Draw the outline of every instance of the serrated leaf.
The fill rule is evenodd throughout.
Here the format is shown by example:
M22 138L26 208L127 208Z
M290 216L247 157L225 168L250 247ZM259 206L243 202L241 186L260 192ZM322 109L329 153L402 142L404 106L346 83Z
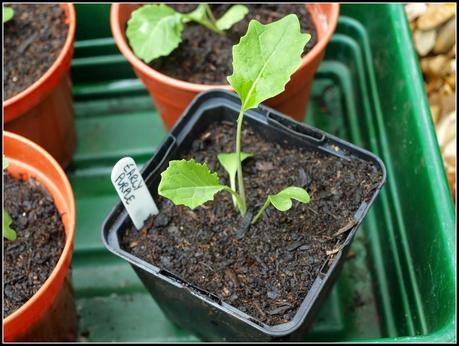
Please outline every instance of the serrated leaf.
M222 30L226 30L230 28L236 23L240 21L245 17L248 12L249 11L247 7L243 5L233 5L232 7L228 9L226 13L216 21L216 25L218 29Z
M160 5L145 5L132 12L132 14L127 24L126 35L133 50L136 56L148 63L161 56L165 56L171 53L182 42L181 33L184 27L182 21L182 15L167 5L162 4Z
M3 23L5 23L12 19L14 15L14 11L13 8L9 7L3 7Z
M158 194L169 199L176 205L185 205L193 209L214 198L214 194L226 188L220 184L216 173L211 173L207 165L198 163L193 160L174 160L169 162L169 166L165 171L161 173L161 181L158 188Z
M6 210L3 210L3 236L7 239L11 241L17 240L16 239L17 236L16 233L10 226L12 222L12 220L9 214Z
M301 55L306 44L311 36L307 34L301 33L299 21L296 15L291 14L275 22L264 25L255 20L250 21L246 35L242 37L238 45L233 46L233 74L228 77L228 81L238 94L241 99L242 111L257 107L262 102L282 92L291 76L301 64Z
M235 178L237 171L238 161L237 154L238 153L235 152L231 153L222 153L217 156L220 163L228 173L230 177L230 180ZM253 154L249 153L241 152L240 155L240 161L242 162L246 159L253 156Z
M309 203L310 199L309 195L305 189L298 187L288 187L274 195L269 195L268 198L273 206L277 209L281 211L286 211L290 209L292 205L291 199L297 200L303 203Z
M9 164L4 154L3 157L3 170L5 170L9 165Z

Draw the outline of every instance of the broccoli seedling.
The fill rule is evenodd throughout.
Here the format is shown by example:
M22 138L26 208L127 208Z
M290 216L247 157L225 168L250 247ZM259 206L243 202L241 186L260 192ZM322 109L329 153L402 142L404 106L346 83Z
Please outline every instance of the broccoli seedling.
M5 6L4 8L3 6L3 23L5 23L12 19L14 15L14 11L13 8Z
M255 224L269 205L271 204L280 211L287 211L292 207L292 203L291 199L295 199L303 203L309 203L310 199L309 195L304 189L297 187L288 187L283 190L275 195L269 195L263 205L253 219L251 223Z
M244 114L247 110L257 107L262 102L281 93L284 89L291 76L301 64L301 55L306 44L310 40L311 35L301 33L299 21L296 15L291 14L273 23L264 25L254 20L250 22L246 35L242 37L239 43L233 47L233 74L227 78L229 82L241 99L241 107L237 120L236 143L236 151L232 153L223 153L218 155L219 161L229 174L231 187L220 184L216 173L211 173L205 164L199 164L192 160L171 161L168 168L161 174L161 181L158 188L158 194L171 200L176 204L182 204L191 208L195 208L214 198L216 192L225 191L231 193L234 202L243 217L246 213L247 209L242 166L242 161L254 154L241 152L241 137ZM271 204L278 210L285 211L291 208L292 204L291 199L295 199L303 203L308 203L310 199L307 191L299 187L288 187L275 195L269 195L263 206L253 219L252 224L256 223L267 207ZM237 176L238 187L237 192L235 178Z
M219 34L222 34L236 23L242 20L248 12L248 8L243 5L232 5L222 17L216 20L208 4L199 4L197 8L191 12L186 14L175 11L174 9L164 4L158 5L145 5L132 12L131 17L127 23L126 35L133 50L136 56L148 63L161 56L166 56L176 49L182 40L181 34L184 28L184 24L191 22L195 22Z
M7 239L13 242L16 238L16 233L10 226L12 222L12 220L9 214L6 209L3 209L3 236ZM4 170L9 166L8 162L4 156L3 157L3 170Z

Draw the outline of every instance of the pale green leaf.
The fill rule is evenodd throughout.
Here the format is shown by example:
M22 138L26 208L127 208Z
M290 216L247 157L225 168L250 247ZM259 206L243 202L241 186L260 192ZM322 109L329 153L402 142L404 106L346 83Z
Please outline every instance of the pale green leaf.
M298 187L288 187L274 195L269 195L268 198L273 206L277 209L281 211L287 211L292 207L292 203L291 199L297 200L303 203L309 203L310 199L309 195L305 189Z
M235 24L243 19L249 11L247 7L243 5L233 5L233 6L229 8L225 14L216 21L216 26L221 30L226 30L230 28Z
M3 7L3 23L5 23L12 19L14 15L14 11L13 8L4 6L6 7Z
M9 164L4 154L3 157L3 170L5 170L9 165Z
M228 77L228 81L238 94L242 103L242 111L256 107L262 102L281 93L284 89L291 76L301 64L301 56L304 48L311 36L307 34L301 33L299 21L296 15L291 14L275 22L265 25L253 20L249 23L248 30L237 45L233 46L233 74Z
M236 175L237 171L238 161L236 152L232 152L234 153L221 153L217 156L220 163L228 173L230 177L230 178L234 179ZM246 159L253 156L253 154L249 153L241 152L240 155L241 162L242 162Z
M4 209L3 212L3 236L7 239L11 241L17 240L16 239L17 236L16 233L10 226L12 222L12 220L8 212Z
M237 153L236 152L232 153L222 153L217 156L220 163L228 173L230 181L230 185L231 189L236 190L236 175L238 166ZM250 153L240 152L241 163L247 158L254 155ZM234 205L239 204L234 195L232 197Z
M187 23L190 21L194 21L207 28L213 31L219 33L223 33L216 25L213 19L213 15L208 4L199 4L197 8L193 11L188 14L183 14L182 17L183 22Z
M177 205L185 205L193 209L214 198L215 193L225 189L225 186L220 184L216 173L211 173L207 165L198 163L193 160L174 160L169 162L169 166L165 171L161 173L161 181L158 188L159 195L167 198Z
M162 4L160 5L145 5L132 12L132 14L127 24L126 34L130 45L137 57L148 63L161 56L165 56L171 53L181 42L181 33L184 27L182 21L182 15L167 5Z
M207 19L206 8L206 4L199 4L196 8L196 9L189 13L185 15L184 16L184 22L186 23L192 20L198 22L198 23Z

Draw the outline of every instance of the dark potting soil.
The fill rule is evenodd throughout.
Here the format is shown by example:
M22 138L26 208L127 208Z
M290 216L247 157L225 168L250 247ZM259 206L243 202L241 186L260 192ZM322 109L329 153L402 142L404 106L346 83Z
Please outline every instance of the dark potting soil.
M304 4L247 4L249 11L245 18L234 26L222 36L198 24L192 23L187 23L182 33L182 42L170 55L156 59L150 65L155 69L167 75L177 79L200 84L227 84L226 77L232 74L232 48L246 33L250 20L255 19L263 24L267 24L277 20L289 14L297 14L300 22L302 32L311 34L311 39L305 47L303 55L310 51L317 42L317 33L311 17ZM210 6L216 18L220 18L232 4L216 4ZM181 13L189 13L197 6L192 4L168 4Z
M65 21L65 12L56 4L9 4L8 6L13 8L14 12L13 19L4 24L4 73L3 77L4 91L4 100L11 98L31 85L39 79L53 64L62 50L67 36L68 27Z
M268 325L275 325L290 321L303 301L325 262L334 256L326 251L332 252L341 246L347 235L345 230L363 201L368 201L382 179L381 172L371 164L360 160L348 161L331 155L270 143L256 133L246 124L243 133L243 151L252 153L256 156L244 161L244 176L249 210L255 215L264 202L268 194L274 194L288 186L302 186L310 193L311 201L308 205L295 202L288 212L282 213L270 206L260 220L246 230L241 225L245 223L233 206L229 193L217 193L215 200L193 210L183 206L176 206L166 199L158 196L158 203L161 213L147 221L146 226L139 232L132 228L124 230L120 237L123 248L138 257L168 271L194 285L209 292ZM199 140L195 140L185 158L207 163L212 171L216 171L222 183L229 185L226 173L217 160L217 153L234 151L235 126L219 124L203 132Z
M54 269L63 251L65 240L65 231L60 215L55 206L52 197L44 187L33 179L29 179L25 181L17 179L4 172L4 207L9 213L13 221L11 227L16 231L17 237L15 241L4 240L4 274L3 279L4 285L3 289L4 295L4 317L8 316L29 300L41 287Z

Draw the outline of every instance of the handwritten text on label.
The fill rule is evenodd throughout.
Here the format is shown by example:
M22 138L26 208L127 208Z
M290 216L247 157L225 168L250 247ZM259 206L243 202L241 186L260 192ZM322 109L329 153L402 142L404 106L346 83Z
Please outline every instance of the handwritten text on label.
M115 180L116 183L123 195L124 200L128 206L131 201L135 200L135 195L133 192L138 190L143 187L142 180L136 172L135 165L127 163L122 169L122 173L117 176Z

